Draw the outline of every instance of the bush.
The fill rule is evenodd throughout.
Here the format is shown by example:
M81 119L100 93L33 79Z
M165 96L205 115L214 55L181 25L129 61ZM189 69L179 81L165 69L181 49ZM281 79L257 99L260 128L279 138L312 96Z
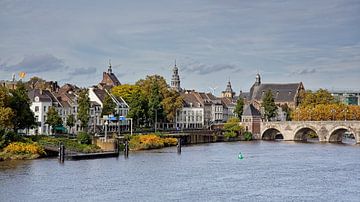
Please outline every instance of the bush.
M4 152L14 154L32 154L45 155L45 152L43 148L36 143L29 143L15 142L8 145L8 146L4 148Z
M130 149L136 150L155 149L161 148L165 146L172 146L177 144L177 139L175 138L162 138L157 135L153 134L148 134L150 135L136 135L132 136L130 141L129 144Z
M77 139L80 144L87 144L87 145L91 144L91 138L89 134L85 132L79 132L77 135Z
M11 143L14 142L29 142L29 139L26 138L12 131L5 131L4 129L0 129L0 149L4 148L5 147Z
M244 137L245 141L249 141L252 140L252 133L247 131L247 132L244 133Z
M237 133L233 131L228 131L224 133L224 137L228 139L231 138L233 138L237 137Z
M177 139L175 138L165 138L163 139L164 145L165 146L173 146L177 145Z

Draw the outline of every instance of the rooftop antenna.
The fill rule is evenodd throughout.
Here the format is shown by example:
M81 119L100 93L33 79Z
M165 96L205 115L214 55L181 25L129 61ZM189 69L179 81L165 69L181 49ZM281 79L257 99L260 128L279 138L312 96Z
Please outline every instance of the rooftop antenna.
M15 79L15 73L13 73L12 76L12 80L14 83Z
M213 95L215 95L215 91L218 87L217 86L213 87L210 86L209 88L212 92Z

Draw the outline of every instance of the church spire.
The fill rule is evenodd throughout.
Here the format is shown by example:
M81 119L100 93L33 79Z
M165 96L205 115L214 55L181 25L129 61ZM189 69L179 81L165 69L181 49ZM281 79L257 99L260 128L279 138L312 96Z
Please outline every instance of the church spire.
M112 68L111 63L111 59L109 59L109 63L108 72L110 75L112 72L111 66Z
M180 78L178 72L178 68L176 64L176 58L175 61L173 71L171 82L171 88L172 88L178 91L181 91L180 82Z
M261 78L259 72L258 74L257 72L256 77L255 85L259 86L261 83Z

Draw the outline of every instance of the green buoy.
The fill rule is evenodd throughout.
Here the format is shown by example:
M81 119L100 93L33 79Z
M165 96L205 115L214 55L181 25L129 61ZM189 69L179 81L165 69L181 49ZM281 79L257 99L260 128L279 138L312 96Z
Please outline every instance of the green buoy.
M238 159L241 160L244 158L241 152L240 152L238 156Z

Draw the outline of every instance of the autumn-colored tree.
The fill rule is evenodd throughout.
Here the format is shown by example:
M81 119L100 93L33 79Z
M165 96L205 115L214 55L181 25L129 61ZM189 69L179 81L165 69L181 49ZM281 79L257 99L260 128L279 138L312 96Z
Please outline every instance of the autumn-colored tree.
M181 96L180 97L180 93L174 90L170 89L166 96L162 101L161 103L164 109L165 115L166 113L166 118L167 120L172 122L175 120L176 112L178 109L182 108L183 100Z
M0 87L0 128L7 129L9 129L13 127L13 125L12 121L14 117L14 113L10 107L9 108L9 103L11 98L10 94L7 88L3 87Z

